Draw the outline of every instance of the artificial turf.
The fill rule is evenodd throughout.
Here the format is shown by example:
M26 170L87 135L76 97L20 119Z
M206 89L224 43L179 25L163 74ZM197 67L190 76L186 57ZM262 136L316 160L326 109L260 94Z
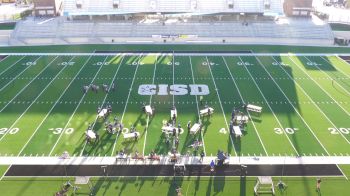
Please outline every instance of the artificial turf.
M199 150L213 156L219 148L234 156L241 155L260 156L295 155L344 155L349 153L350 127L348 119L350 110L349 97L349 66L337 57L303 56L214 56L181 56L145 54L144 55L94 56L8 56L0 64L2 95L0 102L2 135L0 139L0 153L18 155L42 155L47 156L60 155L64 150L73 155L96 156L113 156L123 148L129 153L137 151L147 154L154 150L160 154L167 154L171 147L165 144L161 129L163 122L170 119L170 108L175 105L179 113L178 121L184 128L188 121L195 122L199 121L198 110L203 108L197 97L189 94L180 96L162 95L142 96L138 94L138 87L143 84L206 84L209 88L211 94L204 96L204 102L215 109L215 116L202 118L203 132L193 136L186 131L180 135L179 153L200 153L188 146L196 139L202 140L205 146ZM239 139L228 133L232 108L240 108L244 102L263 106L263 112L259 117L252 114L243 138ZM111 104L114 111L106 121L111 121L116 115L126 128L135 127L141 134L138 141L125 141L120 133L112 135L104 131L104 121L96 118L96 107ZM92 83L99 84L109 84L113 82L117 85L116 92L82 93L82 86ZM86 144L84 133L90 123L101 136L98 143ZM156 109L156 115L150 118L141 112L141 104L152 104Z
M180 143L178 149L182 154L205 151L207 155L215 155L219 148L228 152L233 156L272 156L295 155L305 156L314 155L349 155L350 127L349 120L350 65L331 53L349 53L347 48L272 46L229 45L225 46L152 45L151 49L149 45L81 45L75 46L12 47L0 48L0 52L91 52L95 50L130 51L191 51L234 51L312 53L330 53L331 56L261 56L257 57L244 55L234 56L175 55L165 54L157 56L149 54L125 56L73 56L37 55L31 56L11 55L0 61L0 154L8 156L12 154L16 156L35 155L53 156L67 150L71 155L98 156L114 156L121 148L131 152L137 151L147 154L153 150L161 154L167 154L171 147L164 144L164 135L160 130L163 120L169 120L171 106L176 105L178 112L178 120L184 128L187 121L198 122L198 110L203 108L196 96L189 95L177 96L140 96L137 92L139 84L204 84L209 86L210 94L204 97L204 101L216 110L212 118L201 119L204 126L203 132L192 136L186 131L180 135ZM205 177L164 178L121 178L96 178L92 180L97 195L175 195L175 186L180 184L184 195L252 195L255 178ZM5 176L0 182L1 195L51 195L60 189L66 178L21 178ZM124 140L122 133L113 136L105 131L101 120L96 121L96 108L104 103L112 104L113 110L110 120L116 115L128 129L134 125L141 135L137 142ZM263 113L259 116L251 115L252 120L248 123L243 137L239 140L232 135L218 132L224 127L227 131L233 107L240 108L243 102L263 106ZM282 179L288 186L285 192L277 192L277 195L319 195L315 190L316 179L312 177L283 177ZM349 195L349 182L344 178L322 178L321 195ZM84 95L81 87L90 83L110 84L113 80L117 86L116 92L94 94L90 92ZM100 134L100 143L85 145L84 133L89 123L93 123L95 128ZM156 108L156 115L150 119L140 111L143 103L149 103ZM203 141L205 146L196 151L187 147L196 139ZM345 175L349 178L349 165L339 165ZM87 186L82 186L77 195L86 195L89 191ZM0 166L0 174L3 176L8 166Z
M253 177L242 178L238 177L212 177L184 177L170 178L159 177L153 178L131 177L99 178L92 178L90 181L93 188L94 195L172 195L176 195L176 187L181 187L182 195L254 195L253 188L257 179ZM301 177L285 178L281 180L288 186L283 192L275 186L276 196L297 195L303 196L330 195L335 195L344 196L348 195L349 189L349 182L343 178L322 178L321 189L320 195L316 190L316 178L312 177ZM25 196L34 195L51 195L60 190L63 184L70 180L74 184L74 178L37 178L10 178L6 177L0 183L0 187L3 195L21 195ZM77 190L76 195L88 195L90 192L88 185L77 185L81 188ZM275 185L281 179L278 177L273 178ZM73 195L72 187L67 195Z

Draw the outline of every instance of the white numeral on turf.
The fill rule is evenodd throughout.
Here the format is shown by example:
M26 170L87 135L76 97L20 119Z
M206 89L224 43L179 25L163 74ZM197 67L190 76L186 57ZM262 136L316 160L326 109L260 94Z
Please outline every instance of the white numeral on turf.
M180 63L178 62L174 62L174 65L180 65ZM168 62L167 65L173 65L173 63L172 62Z
M248 62L237 62L237 65L242 66L246 66L253 65Z
M203 67L204 66L207 66L208 64L208 62L202 62ZM214 62L209 62L209 66L210 64L211 66L214 65L219 65L214 63Z
M6 132L10 133L11 134L16 134L19 130L19 128L13 128L9 130L8 128L0 128L0 135L6 134Z
M335 128L332 127L327 129L329 130L331 134L336 135L334 134L339 134L339 132L343 133L344 134L349 134L350 132L350 128L342 128L344 127L338 128L338 130Z
M61 134L63 130L63 128L50 128L49 131L53 131L53 134ZM66 128L64 132L66 134L72 134L74 132L74 128Z
M67 65L71 66L75 64L75 62L61 62L63 63L59 63L58 65L67 66Z
M109 65L111 63L109 62L98 62L95 64L94 65L100 66L105 65Z
M298 130L300 129L296 128L288 128L288 127L284 129L286 133L291 134L293 134ZM282 128L274 128L275 133L278 134L283 134L283 132Z
M288 64L283 62L272 62L272 65L276 66L280 65L284 66L288 66Z
M29 66L36 65L36 64L35 60L34 62L28 62L24 63L24 65Z
M310 66L315 66L320 65L315 62L307 62L306 64Z

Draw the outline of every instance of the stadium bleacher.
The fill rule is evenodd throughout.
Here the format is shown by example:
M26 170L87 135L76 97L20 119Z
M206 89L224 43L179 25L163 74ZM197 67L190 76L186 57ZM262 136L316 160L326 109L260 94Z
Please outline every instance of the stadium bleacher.
M314 18L290 18L278 17L278 21L273 18L282 14L283 10L281 0L220 0L216 1L208 0L176 0L172 1L164 0L65 0L63 12L65 16L42 22L40 19L31 18L19 22L11 36L10 43L20 44L29 44L36 38L52 39L49 44L57 42L62 43L107 43L116 42L116 43L140 40L154 42L180 42L204 40L213 42L238 43L244 42L255 43L277 43L300 44L315 43L319 45L333 45L334 36L328 24ZM174 35L182 38L163 40L170 35Z
M249 25L242 25L242 21L210 22L183 22L179 21L166 25L158 22L152 23L130 21L112 22L82 21L63 21L53 20L45 23L41 23L35 20L30 20L19 22L11 38L25 40L25 39L38 37L47 38L54 38L81 37L93 39L97 38L101 39L108 38L143 38L151 40L156 35L195 35L199 38L224 38L229 40L229 38L251 38L255 40L260 39L269 42L269 38L274 39L285 39L316 40L322 45L322 41L326 44L333 43L333 34L328 24L315 24L311 19L284 19L287 20L283 22L277 21L255 21L249 22Z

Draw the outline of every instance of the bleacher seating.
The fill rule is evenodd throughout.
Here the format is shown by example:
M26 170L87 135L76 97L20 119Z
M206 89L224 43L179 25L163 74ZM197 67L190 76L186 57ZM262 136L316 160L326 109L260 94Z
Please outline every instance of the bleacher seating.
M319 40L324 40L331 43L334 38L333 34L328 24L316 23L312 20L308 19L285 19L278 21L258 21L250 22L247 26L238 21L214 22L182 22L178 21L173 23L164 25L160 22L151 23L130 21L108 22L86 21L60 21L57 19L43 23L36 20L29 20L19 22L11 38L17 39L36 38L60 38L64 39L70 37L99 38L98 39L109 37L118 38L132 37L136 38L151 39L155 35L195 35L201 38L247 38L251 38L264 40L275 39L280 39L282 43L284 39Z

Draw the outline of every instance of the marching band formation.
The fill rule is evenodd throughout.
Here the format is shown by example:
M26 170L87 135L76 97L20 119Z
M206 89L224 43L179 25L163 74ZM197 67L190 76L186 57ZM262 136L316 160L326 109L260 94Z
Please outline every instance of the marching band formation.
M124 140L128 141L132 140L137 141L140 135L135 126L133 125L129 128L124 127L124 124L120 121L116 115L110 121L110 117L112 113L112 106L109 104L97 108L97 115L95 123L89 125L85 133L87 144L99 142L99 134L93 129L96 122L103 124L107 133L110 134L123 134ZM170 154L174 156L175 158L178 153L178 147L180 142L180 138L179 136L185 132L181 125L177 120L178 116L178 112L174 104L170 109L170 115L169 120L163 122L163 126L161 127L163 142L170 148ZM250 112L260 114L262 110L261 107L249 104L244 104L241 110L233 107L229 127L229 131L238 138L242 137L250 117ZM187 130L190 135L195 135L203 130L202 120L210 120L210 119L214 113L214 109L205 104L204 108L199 111L199 117L198 122L194 122L188 121L186 125ZM156 110L154 106L142 104L141 111L146 114L147 118L154 118ZM99 90L99 86L95 84L83 85L83 93L86 93L90 90L97 94ZM193 147L194 151L198 151L199 147L203 146L203 142L198 139L194 139L192 144L188 145L189 149ZM109 86L102 83L102 90L106 93L111 91L115 91L115 84L113 83ZM203 97L200 95L200 103L203 104ZM153 157L156 156L153 150Z

